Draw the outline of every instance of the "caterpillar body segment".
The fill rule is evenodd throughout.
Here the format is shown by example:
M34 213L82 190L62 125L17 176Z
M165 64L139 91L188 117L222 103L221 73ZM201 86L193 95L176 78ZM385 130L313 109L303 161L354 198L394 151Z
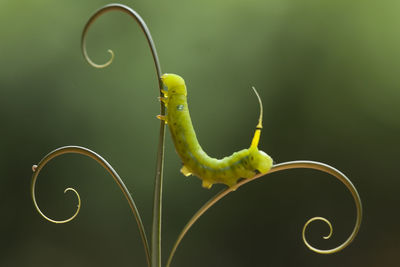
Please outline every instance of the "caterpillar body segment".
M175 147L176 151L183 163L181 171L185 176L194 175L198 177L202 180L202 187L209 188L216 183L222 183L231 187L235 185L240 178L251 178L258 172L265 173L269 171L272 165L272 159L265 152L258 150L258 144L261 132L262 124L262 119L261 114L250 148L241 150L232 154L231 156L220 159L216 159L209 156L202 149L197 139L190 116L187 101L187 92L185 83L182 77L174 74L164 74L161 78L163 83L168 89L168 91L163 91L164 96L159 100L164 102L167 108L167 116L158 118L165 120L168 124ZM261 101L256 91L255 91L259 100L261 105Z

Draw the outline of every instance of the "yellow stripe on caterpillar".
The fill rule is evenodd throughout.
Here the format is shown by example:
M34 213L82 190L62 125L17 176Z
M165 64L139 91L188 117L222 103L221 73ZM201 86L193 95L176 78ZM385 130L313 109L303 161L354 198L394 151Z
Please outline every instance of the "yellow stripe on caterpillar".
M194 175L201 179L203 188L209 188L216 183L222 183L231 187L235 185L240 178L250 178L254 176L257 171L264 173L268 172L272 165L272 159L265 152L258 150L258 144L260 139L262 124L262 105L260 97L254 87L253 88L256 94L260 104L260 113L259 122L249 149L244 149L222 159L217 159L209 157L202 149L197 139L190 117L187 101L187 90L183 78L175 74L164 74L161 78L162 82L168 89L168 91L162 91L166 99L167 115L159 118L167 121L176 150L183 163L181 171L185 176Z

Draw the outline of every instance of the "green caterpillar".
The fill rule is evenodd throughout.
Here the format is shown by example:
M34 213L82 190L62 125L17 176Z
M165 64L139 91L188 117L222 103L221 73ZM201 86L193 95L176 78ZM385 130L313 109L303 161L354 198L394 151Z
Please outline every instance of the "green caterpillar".
M162 90L163 96L159 99L164 102L167 109L167 115L163 116L157 115L158 118L164 120L168 124L176 150L183 163L181 171L185 176L194 175L198 176L202 181L203 188L209 188L216 183L223 183L230 187L235 186L239 178L250 178L254 176L256 172L267 173L271 168L273 161L265 152L258 150L258 144L260 137L262 126L262 103L255 89L253 88L257 96L260 103L260 117L250 148L239 151L234 153L230 156L219 160L208 156L203 150L198 142L190 117L187 101L187 92L185 83L182 77L175 74L164 74L161 78L162 82L168 89L168 91Z

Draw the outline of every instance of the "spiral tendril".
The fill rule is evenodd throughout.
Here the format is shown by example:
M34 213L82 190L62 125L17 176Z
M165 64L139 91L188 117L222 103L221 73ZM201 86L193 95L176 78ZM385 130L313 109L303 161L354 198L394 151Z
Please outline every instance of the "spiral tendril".
M64 190L64 194L68 192L69 191L71 191L76 195L78 202L77 208L75 212L72 216L67 219L63 220L58 220L52 219L47 216L43 213L39 207L37 202L35 193L35 189L37 178L41 170L46 163L40 164L39 162L39 165L33 165L32 168L33 174L31 186L31 194L33 201L35 207L39 214L45 219L50 222L58 224L68 223L69 222L76 218L80 211L81 205L81 199L79 193L73 188L67 188Z
M37 165L33 165L32 169L34 170L34 173L31 188L31 192L34 205L36 209L41 216L48 221L53 223L60 224L67 223L75 219L78 214L79 214L81 206L81 199L79 193L73 188L67 188L64 190L64 194L68 192L69 191L71 191L76 195L78 202L77 208L75 212L70 218L63 220L55 220L50 218L43 213L39 207L36 200L35 191L35 186L37 177L41 169L37 170Z
M83 53L85 58L87 61L91 66L99 69L107 67L113 62L115 56L113 51L110 49L109 49L106 51L110 54L110 58L106 63L102 64L98 64L92 61L88 55L86 49L86 47L83 48Z
M196 221L210 208L222 198L232 192L237 190L240 187L248 183L272 173L284 170L302 168L318 170L329 174L335 177L345 185L353 197L356 208L356 222L353 231L347 239L340 245L332 249L323 250L315 248L309 244L305 236L305 232L310 223L319 220L328 224L330 231L328 235L323 237L325 239L329 239L333 232L332 224L326 219L322 217L314 217L308 220L303 227L302 232L302 237L303 241L308 248L314 252L322 254L330 254L338 252L347 247L355 238L360 228L362 217L362 206L360 197L356 189L349 179L342 173L338 170L326 164L313 161L291 161L274 165L268 173L264 174L259 174L251 178L243 180L234 186L225 189L218 193L208 201L196 212L183 229L175 242L168 259L166 266L169 267L177 248L186 234Z
M317 253L324 254L329 254L337 252L335 249L331 250L321 250L314 247L310 245L305 236L305 233L307 228L309 224L315 221L322 221L326 223L329 227L329 233L327 236L323 236L324 239L328 239L332 236L333 232L333 228L330 222L330 221L323 217L313 217L307 221L303 227L302 233L302 237L303 241L308 248L313 251Z
M104 68L108 66L113 62L114 56L114 52L109 49L108 51L110 54L110 59L106 63L102 64L98 64L93 62L90 58L87 52L86 45L86 36L88 31L90 27L96 20L99 17L103 14L112 10L118 10L126 13L136 20L136 21L144 33L152 54L153 60L155 64L157 79L161 87L161 83L160 79L161 75L161 70L159 60L155 46L149 30L145 22L137 12L130 8L124 5L120 4L110 4L101 8L94 13L90 18L86 24L82 33L81 40L81 47L83 55L87 62L92 66L96 68Z
M138 225L145 251L147 262L150 267L150 252L147 239L142 221L139 213L135 203L131 195L122 180L117 173L109 163L98 154L86 148L77 146L64 146L66 147L61 147L52 151L48 154L36 165L32 166L33 173L31 185L31 194L35 208L42 217L48 221L59 224L69 222L76 218L79 213L81 206L81 199L78 192L72 188L65 188L64 193L71 191L75 194L78 200L78 205L74 215L69 218L65 220L55 220L50 218L43 213L40 209L38 205L36 200L35 189L37 178L42 168L51 160L61 155L71 153L75 154L79 154L87 156L93 159L109 172L125 196L127 200Z

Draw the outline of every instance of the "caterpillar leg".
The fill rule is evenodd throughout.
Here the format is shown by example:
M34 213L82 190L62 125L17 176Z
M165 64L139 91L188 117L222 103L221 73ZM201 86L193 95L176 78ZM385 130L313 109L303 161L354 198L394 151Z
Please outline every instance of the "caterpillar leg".
M183 165L180 171L181 171L182 174L186 176L186 177L191 175L192 174L188 168L184 165Z
M158 97L158 100L163 102L165 105L166 106L168 106L168 98L166 97Z
M167 125L168 121L167 123L167 117L164 115L157 115L156 117L161 120L164 120Z
M164 97L168 97L168 92L162 89L161 90L162 94L163 92Z
M203 180L202 183L202 187L208 189L210 189L212 186L214 184L206 180Z

